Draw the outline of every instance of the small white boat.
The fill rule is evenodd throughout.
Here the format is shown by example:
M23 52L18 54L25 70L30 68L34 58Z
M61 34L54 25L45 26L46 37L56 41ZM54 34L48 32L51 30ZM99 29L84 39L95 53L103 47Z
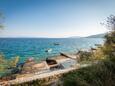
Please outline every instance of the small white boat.
M45 50L45 52L51 52L52 50L53 49L49 49Z

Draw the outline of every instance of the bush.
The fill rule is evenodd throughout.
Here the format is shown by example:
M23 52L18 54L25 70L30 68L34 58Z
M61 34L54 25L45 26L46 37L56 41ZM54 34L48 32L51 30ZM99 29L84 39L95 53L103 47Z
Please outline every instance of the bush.
M16 66L19 61L19 57L18 56L14 58L8 60L7 58L6 60L4 54L0 53L0 77L4 77L12 74L12 70L16 69Z
M92 53L90 52L84 51L80 51L78 52L80 59L80 61L86 61L91 60L92 57Z
M77 70L71 73L67 74L63 77L64 83L63 85L66 86L115 86L115 81L114 83L115 79L115 63L113 62L107 61L103 61L105 62L100 62L99 64L84 68L83 68L79 70Z

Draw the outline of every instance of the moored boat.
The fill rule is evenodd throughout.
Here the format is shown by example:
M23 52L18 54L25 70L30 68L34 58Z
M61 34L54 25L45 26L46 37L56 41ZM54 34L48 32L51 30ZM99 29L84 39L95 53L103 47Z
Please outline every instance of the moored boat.
M60 43L54 43L54 45L60 45Z
M53 49L49 49L45 50L45 52L51 52L52 50Z

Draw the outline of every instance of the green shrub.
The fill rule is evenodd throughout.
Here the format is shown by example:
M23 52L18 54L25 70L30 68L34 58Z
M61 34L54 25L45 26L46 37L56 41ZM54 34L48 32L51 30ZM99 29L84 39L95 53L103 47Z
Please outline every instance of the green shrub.
M99 64L84 68L83 68L79 70L77 70L71 73L67 74L63 77L64 83L63 85L66 86L115 86L115 81L114 83L115 79L115 63L113 62L107 61L103 61L105 62L100 62Z

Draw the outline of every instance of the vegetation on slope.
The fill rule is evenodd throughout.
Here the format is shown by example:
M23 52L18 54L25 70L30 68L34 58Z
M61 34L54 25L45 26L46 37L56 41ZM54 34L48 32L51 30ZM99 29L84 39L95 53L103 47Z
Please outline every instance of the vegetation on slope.
M115 16L111 15L110 18L109 16L106 24L109 28L110 32L106 34L105 38L106 40L102 48L101 49L101 54L97 54L99 53L95 54L98 55L98 59L103 58L101 57L106 57L106 58L97 64L93 65L89 67L84 68L79 70L77 70L68 74L67 74L62 78L64 82L63 81L63 86L115 86ZM95 55L94 58L96 58Z
M88 67L80 69L65 75L63 78L64 84L63 82L63 86L115 86L115 63L111 61L105 61L101 62L97 65L95 65Z

